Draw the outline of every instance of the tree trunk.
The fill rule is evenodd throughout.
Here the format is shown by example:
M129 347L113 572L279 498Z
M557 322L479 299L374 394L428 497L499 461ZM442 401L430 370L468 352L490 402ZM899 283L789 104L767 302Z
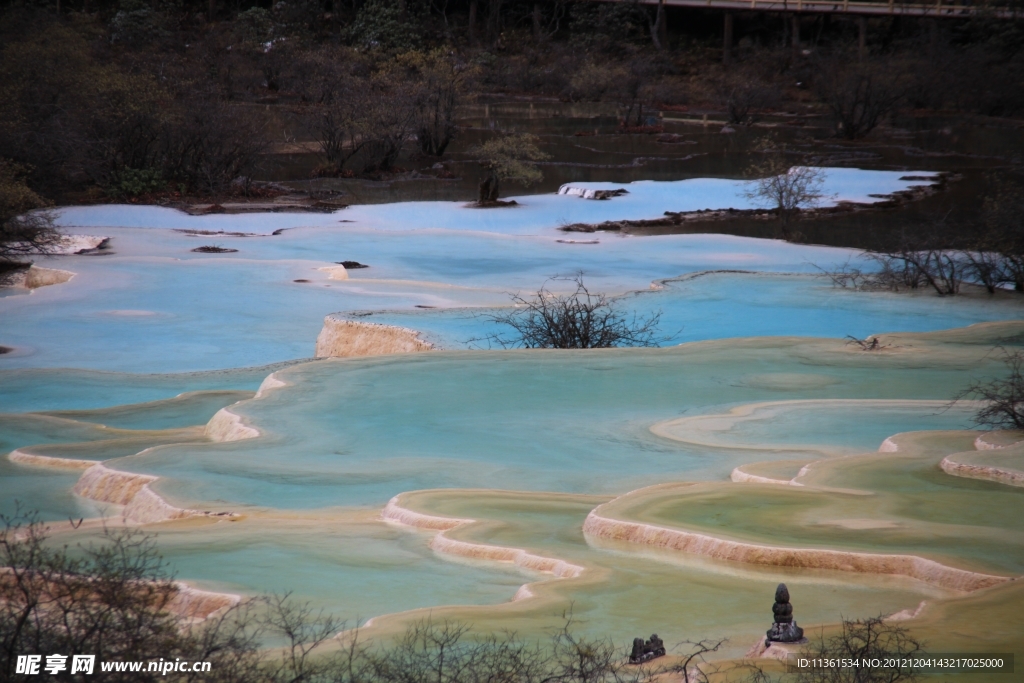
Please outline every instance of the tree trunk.
M493 203L498 200L499 192L499 181L493 172L488 172L488 175L480 182L479 187L478 200L480 204Z
M667 44L667 31L665 23L665 17L664 0L659 0L657 8L655 21L650 26L652 41L657 50L663 50Z
M731 12L725 12L724 17L723 50L723 65L728 66L731 61L731 54L733 43L733 16Z
M539 43L542 39L541 14L541 6L539 2L534 2L533 7L532 19L533 25L533 34L535 41Z
M207 22L213 22L215 17L216 5L215 0L208 0Z
M867 53L867 18L862 16L858 18L858 59L863 61Z
M668 45L667 22L664 0L659 0L659 5L658 9L659 15L657 23L658 25L658 40L660 45L660 49L667 49Z

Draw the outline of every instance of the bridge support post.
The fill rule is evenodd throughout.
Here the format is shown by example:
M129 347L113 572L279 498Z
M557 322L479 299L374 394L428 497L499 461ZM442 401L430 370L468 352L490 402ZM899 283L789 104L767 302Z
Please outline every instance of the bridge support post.
M668 42L667 21L664 0L659 0L656 17L657 47L660 51L668 48Z
M858 59L862 61L866 56L867 50L866 46L867 38L867 18L861 15L858 20Z
M476 31L477 27L477 20L478 0L471 0L470 4L468 24L468 30L470 42L473 44L477 44L477 35Z
M798 53L800 49L800 31L801 17L798 13L791 14L791 43L793 52Z
M733 44L733 13L726 11L724 15L723 56L723 65L729 65L731 61L731 52Z

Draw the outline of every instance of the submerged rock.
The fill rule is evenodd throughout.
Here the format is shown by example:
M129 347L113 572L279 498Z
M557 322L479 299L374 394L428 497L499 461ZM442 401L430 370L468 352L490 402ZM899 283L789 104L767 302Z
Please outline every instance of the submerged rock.
M626 190L621 188L610 190L592 189L574 186L569 183L560 187L558 191L559 195L577 196L585 199L602 200L606 200L630 193Z

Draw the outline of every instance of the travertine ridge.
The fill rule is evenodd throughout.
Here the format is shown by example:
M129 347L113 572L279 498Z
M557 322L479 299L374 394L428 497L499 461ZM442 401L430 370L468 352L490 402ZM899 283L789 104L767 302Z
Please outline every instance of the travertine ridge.
M8 459L12 462L30 466L68 470L83 470L94 466L98 462L90 460L46 456L27 453L16 448L7 455Z
M245 424L242 418L227 408L222 408L209 420L205 428L205 434L211 441L220 442L226 442L256 438L260 434L258 430Z
M328 357L360 357L421 352L433 350L433 345L419 338L419 333L414 330L399 327L341 319L332 314L324 318L324 325L316 340L315 356L319 358Z
M991 481L1002 484L1019 487L1024 487L1024 472L1008 468L1002 468L990 465L971 464L960 462L951 455L944 458L940 463L941 470L953 476Z
M449 538L445 532L476 521L471 519L450 518L428 515L409 510L400 504L400 495L390 500L382 511L382 519L391 523L437 532L430 543L430 547L439 553L475 559L510 563L521 568L549 574L559 578L574 578L583 574L584 568L561 560L533 554L523 549L461 541ZM534 596L526 584L518 590L513 601Z
M776 547L721 539L704 534L641 523L613 519L600 515L603 505L594 509L588 516L583 527L584 535L697 554L717 559L761 565L821 569L906 576L948 589L962 591L972 591L1010 581L1010 577L988 575L949 567L934 561L910 555L884 555L825 549Z

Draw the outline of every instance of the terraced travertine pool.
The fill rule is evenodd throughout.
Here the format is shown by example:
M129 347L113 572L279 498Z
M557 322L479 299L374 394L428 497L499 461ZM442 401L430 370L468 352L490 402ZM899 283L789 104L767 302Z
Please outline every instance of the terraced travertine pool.
M537 634L557 623L570 604L584 631L623 640L655 630L669 643L710 636L731 638L723 656L742 656L768 626L774 584L787 582L801 626L833 625L841 618L905 612L908 625L953 650L1001 651L1024 638L1019 576L1024 574L1024 490L1008 479L970 478L969 473L1020 470L1017 448L979 452L969 422L976 405L947 401L971 382L1003 372L998 348L1024 347L1024 307L1016 295L940 297L835 290L810 274L859 256L846 250L711 235L629 238L599 234L597 244L560 243L559 223L649 217L665 210L740 206L737 182L631 184L630 194L602 203L561 195L520 198L522 207L492 213L442 202L352 207L337 214L188 217L161 209L128 207L67 208L60 219L76 232L110 236L113 255L42 259L38 265L75 271L69 282L0 298L0 343L15 348L0 361L0 511L10 515L17 503L39 510L62 540L85 541L97 527L68 528L63 519L102 516L156 533L161 550L182 579L208 589L246 595L290 590L353 621L373 618L368 633L386 636L426 610L489 628ZM663 348L586 351L513 351L473 348L495 328L486 316L508 302L508 292L537 290L548 277L579 272L628 311L662 312ZM424 353L310 360L325 314L358 322L410 327L436 348ZM843 198L862 199L903 188L902 173L832 171L829 181ZM202 239L175 229L230 230L255 234L228 238L239 253L211 257L190 252ZM843 338L879 333L887 344L881 351L863 352ZM359 260L371 268L342 272L334 261ZM1021 440L1009 433L990 437L1003 446Z

